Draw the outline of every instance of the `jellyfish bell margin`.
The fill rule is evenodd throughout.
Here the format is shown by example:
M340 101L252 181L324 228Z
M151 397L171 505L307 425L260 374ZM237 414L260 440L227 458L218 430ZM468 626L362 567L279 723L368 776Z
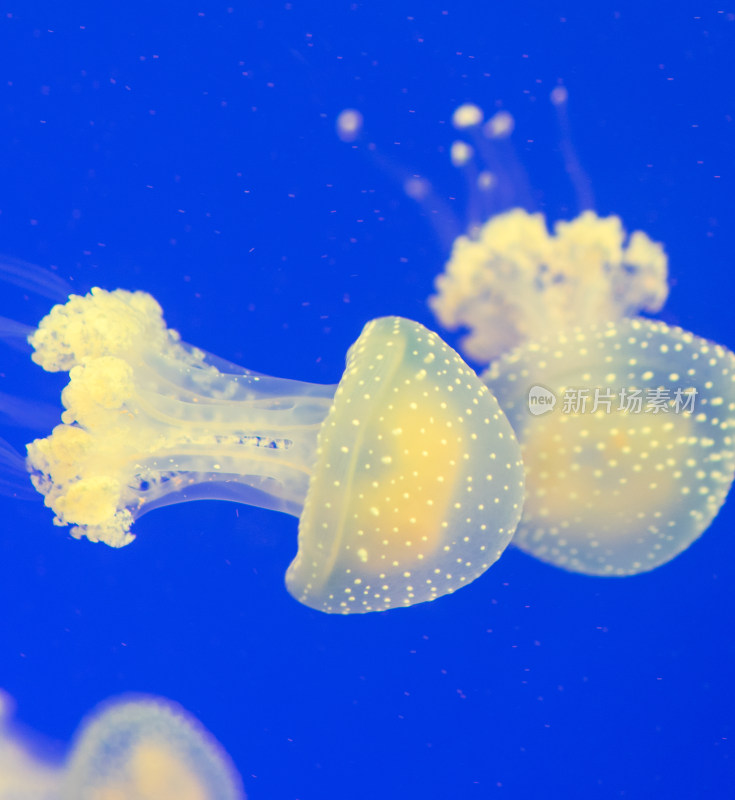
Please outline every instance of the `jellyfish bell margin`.
M35 361L48 371L69 371L70 380L62 393L62 424L27 447L32 480L61 525L72 525L72 535L120 547L132 541L131 525L142 513L167 504L195 499L229 499L299 516L298 552L286 575L287 590L304 605L329 613L362 613L412 605L441 597L473 581L494 563L510 541L521 514L525 487L520 448L508 420L485 385L450 347L421 324L393 316L370 321L348 353L346 371L336 388L263 376L224 362L182 342L178 334L165 326L160 306L148 293L95 289L51 310L31 337Z

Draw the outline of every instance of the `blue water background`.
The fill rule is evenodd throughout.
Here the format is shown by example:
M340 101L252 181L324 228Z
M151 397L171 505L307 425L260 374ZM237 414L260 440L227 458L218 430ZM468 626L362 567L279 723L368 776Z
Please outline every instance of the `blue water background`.
M339 380L347 348L370 318L397 313L436 327L425 303L446 256L426 215L370 156L364 142L372 140L391 161L429 179L461 219L468 200L460 175L448 164L451 111L463 101L507 109L516 116L515 149L533 188L533 205L556 220L579 211L559 151L560 136L548 95L560 80L570 91L569 113L576 150L590 177L598 208L666 243L673 287L663 319L735 348L734 8L706 2L317 2L37 3L6 2L0 21L0 253L50 267L83 291L94 285L149 290L186 341L267 374L330 383ZM296 549L296 519L235 504L202 502L155 511L136 524L137 541L121 551L70 539L41 504L0 499L0 684L18 701L18 718L54 741L67 742L83 714L108 696L132 690L172 697L201 719L232 754L252 800L359 798L727 798L733 791L735 504L732 498L705 536L674 562L639 577L606 580L568 574L510 549L486 575L454 596L406 610L341 619L300 606L283 587L283 574ZM52 400L62 384L17 354L3 354L0 391ZM48 310L48 302L0 288L0 313L33 324ZM344 107L359 107L366 119L366 137L356 150L334 137L335 117ZM3 430L20 447L24 432Z

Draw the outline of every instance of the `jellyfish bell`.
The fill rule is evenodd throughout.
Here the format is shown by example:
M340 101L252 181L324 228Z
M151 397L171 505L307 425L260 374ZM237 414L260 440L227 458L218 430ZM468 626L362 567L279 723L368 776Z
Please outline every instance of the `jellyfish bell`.
M69 754L63 759L56 757L56 747L51 748L37 733L20 728L9 716L9 711L3 707L10 699L0 691L0 799L5 800L245 800L242 781L229 756L209 732L183 708L163 698L148 696L127 696L102 703L78 728Z
M591 575L624 576L654 569L682 552L707 529L725 501L735 473L735 357L729 350L662 322L639 318L574 328L525 343L496 360L483 377L505 411L522 444L528 487L523 516L513 541L521 549L556 566ZM546 387L558 401L548 413L530 413L529 388L536 383Z
M75 737L73 749L61 781L60 800L95 800L102 797L118 800L244 800L245 796L240 777L226 752L201 724L178 705L160 698L144 697L118 699L104 704L83 723Z
M347 367L329 415L319 433L318 454L299 527L299 553L287 572L288 589L302 602L327 611L369 611L430 600L449 593L479 576L500 556L515 529L523 498L523 474L514 434L493 397L461 358L436 336L417 323L392 316L370 322L348 354Z
M72 526L72 535L121 547L134 539L130 526L143 513L164 505L196 499L230 499L299 516L299 550L285 578L289 590L301 603L329 613L369 612L434 600L474 580L498 558L514 533L523 501L523 472L519 445L507 420L485 385L450 347L420 324L394 316L371 321L349 351L345 373L338 386L325 386L269 377L236 367L185 344L164 323L160 306L148 293L95 289L51 310L31 337L34 361L49 371L69 371L69 382L62 394L62 421L49 436L28 444L28 463L33 483L55 514L55 524Z

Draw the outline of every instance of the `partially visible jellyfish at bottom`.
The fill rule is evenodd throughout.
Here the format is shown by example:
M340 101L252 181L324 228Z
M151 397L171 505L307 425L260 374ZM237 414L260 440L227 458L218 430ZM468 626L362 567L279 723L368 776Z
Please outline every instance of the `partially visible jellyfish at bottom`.
M371 321L350 349L345 372L337 387L267 377L232 365L181 342L179 335L165 326L160 306L148 293L95 289L53 308L30 338L34 361L49 371L68 371L70 379L62 394L62 422L51 435L28 444L28 464L33 483L55 514L55 525L72 525L71 534L119 547L132 542L131 524L144 513L164 505L196 499L228 499L299 516L298 551L285 576L288 591L303 604L328 613L365 613L434 600L472 582L495 562L510 541L520 516L524 493L520 447L508 421L488 389L452 349L422 325L394 316Z
M0 712L0 800L246 800L241 778L224 749L200 723L178 705L162 698L147 696L120 697L102 704L79 726L67 759L58 763L50 763L33 751L31 738L13 729L7 713ZM0 702L8 700L0 693Z
M13 700L0 689L0 800L59 800L61 780L63 769L61 764L40 754L38 745L26 731L21 731L12 724Z
M604 576L625 576L653 569L681 553L706 530L724 503L735 473L735 356L726 348L682 330L638 315L661 310L668 294L667 259L662 247L640 231L627 235L618 216L602 218L589 210L569 222L558 221L549 233L544 215L517 208L495 215L457 239L429 304L443 327L470 330L459 346L469 357L491 365L482 377L508 416L521 443L526 470L527 492L523 515L513 543L530 554L571 571ZM468 107L455 115L455 126L480 138L482 113L469 114Z

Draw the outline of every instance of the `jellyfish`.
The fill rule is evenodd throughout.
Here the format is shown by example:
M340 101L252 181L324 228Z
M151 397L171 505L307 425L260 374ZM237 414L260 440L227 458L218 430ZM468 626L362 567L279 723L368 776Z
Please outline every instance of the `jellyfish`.
M27 731L22 731L13 724L12 715L14 704L10 696L0 689L0 800L59 800L59 788L63 769L61 765L43 757Z
M181 707L166 699L150 696L125 696L103 703L79 726L67 757L61 761L44 757L30 735L10 725L9 697L0 692L0 800L246 800L241 778L226 751L200 723Z
M494 215L457 238L429 303L441 325L450 330L469 329L459 347L467 356L490 366L482 376L509 418L520 441L526 470L526 503L513 543L529 554L570 571L599 576L624 576L652 570L684 551L706 530L724 503L735 473L735 356L728 349L683 330L640 315L660 311L667 297L667 258L662 247L639 230L628 236L618 216L601 217L588 208L573 220L556 222L550 232L544 215L514 208ZM455 128L471 128L481 141L481 113L470 114L466 108L455 116Z
M281 511L299 517L298 551L286 574L287 590L304 605L329 613L365 613L433 600L472 582L495 562L511 539L521 513L524 491L521 451L510 424L486 386L449 346L419 323L393 316L371 321L348 352L346 369L338 386L326 386L270 377L239 368L182 342L177 332L166 327L159 304L147 292L94 289L85 296L72 295L65 304L55 306L30 337L34 361L48 371L69 371L69 381L62 393L63 419L48 437L34 440L27 447L32 483L55 514L55 525L71 525L71 535L120 547L133 541L132 523L144 513L167 504L198 499L226 499Z
M72 752L62 779L61 800L244 800L245 796L240 777L226 752L201 724L175 703L152 697L117 699L98 708L76 734Z

